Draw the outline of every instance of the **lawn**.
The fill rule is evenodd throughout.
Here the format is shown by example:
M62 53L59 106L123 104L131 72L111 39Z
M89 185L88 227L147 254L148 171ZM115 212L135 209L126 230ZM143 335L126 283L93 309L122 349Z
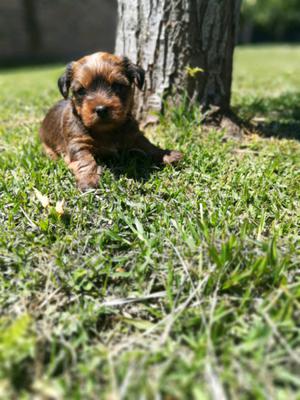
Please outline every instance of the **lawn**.
M55 82L63 66L35 67L1 71L0 82L0 357L0 399L198 399L300 399L300 236L300 74L300 47L240 47L236 53L232 104L245 119L254 118L262 133L249 136L242 141L224 140L224 133L202 131L197 110L187 111L183 107L170 111L157 130L149 133L155 142L183 151L186 159L177 168L155 169L142 157L130 158L124 155L105 164L99 191L81 194L75 187L73 177L62 161L54 163L43 156L38 138L40 120L49 106L60 97ZM57 202L63 200L63 209L57 209Z

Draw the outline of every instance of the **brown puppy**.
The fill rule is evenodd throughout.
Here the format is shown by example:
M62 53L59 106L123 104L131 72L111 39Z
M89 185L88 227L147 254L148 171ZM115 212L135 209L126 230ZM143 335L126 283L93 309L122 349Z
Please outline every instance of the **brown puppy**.
M67 65L65 73L58 80L59 89L65 100L61 100L50 109L43 122L40 131L40 136L47 154L54 159L59 155L64 156L66 162L75 175L78 186L81 190L98 187L100 169L95 160L96 156L104 156L115 153L121 150L139 150L152 157L155 162L168 164L181 160L182 154L176 151L163 150L151 144L139 130L138 124L132 115L134 84L141 90L144 82L144 70L130 62L127 58L99 52L82 58Z

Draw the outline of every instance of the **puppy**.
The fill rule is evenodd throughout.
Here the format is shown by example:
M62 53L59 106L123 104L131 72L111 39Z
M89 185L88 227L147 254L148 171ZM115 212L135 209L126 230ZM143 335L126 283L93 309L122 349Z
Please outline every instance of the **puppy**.
M58 87L64 99L55 104L48 112L41 126L40 135L45 151L51 158L56 159L59 155L63 156L68 166L74 173L79 189L83 191L99 186L100 168L95 161L95 157L104 157L122 150L138 150L150 156L154 162L168 164L176 162L182 158L182 153L175 151L163 150L150 143L148 139L142 134L137 123L132 114L134 91L134 86L141 90L143 86L145 73L143 69L129 61L126 57L120 57L111 54L99 52L82 58L75 62L68 64L64 73L58 80Z

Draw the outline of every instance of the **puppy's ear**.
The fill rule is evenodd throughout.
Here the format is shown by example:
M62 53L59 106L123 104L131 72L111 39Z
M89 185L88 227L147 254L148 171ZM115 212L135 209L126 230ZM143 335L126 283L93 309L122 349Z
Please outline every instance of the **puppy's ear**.
M144 69L136 65L134 65L134 82L140 91L143 88L145 80L145 73Z
M130 82L134 82L135 85L141 90L143 87L145 79L145 73L144 69L133 63L126 57L124 57L124 63L128 78L129 78Z
M66 67L66 69L62 76L58 79L58 85L60 92L65 99L67 99L69 94L69 89L71 84L73 72L73 66L74 62L70 62Z

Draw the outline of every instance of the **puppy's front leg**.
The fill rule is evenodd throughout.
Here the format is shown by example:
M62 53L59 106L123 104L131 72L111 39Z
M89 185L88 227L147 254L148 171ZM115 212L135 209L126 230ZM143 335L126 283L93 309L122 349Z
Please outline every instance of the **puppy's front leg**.
M72 141L68 144L66 160L70 169L72 170L75 176L77 183L78 188L82 191L85 191L89 189L98 187L99 179L101 172L101 168L97 164L92 153L92 145L91 145L85 141L81 141L77 139Z
M130 144L131 150L140 150L150 156L155 162L159 163L170 164L178 162L182 159L182 153L174 150L164 150L152 144L143 134L138 132Z

